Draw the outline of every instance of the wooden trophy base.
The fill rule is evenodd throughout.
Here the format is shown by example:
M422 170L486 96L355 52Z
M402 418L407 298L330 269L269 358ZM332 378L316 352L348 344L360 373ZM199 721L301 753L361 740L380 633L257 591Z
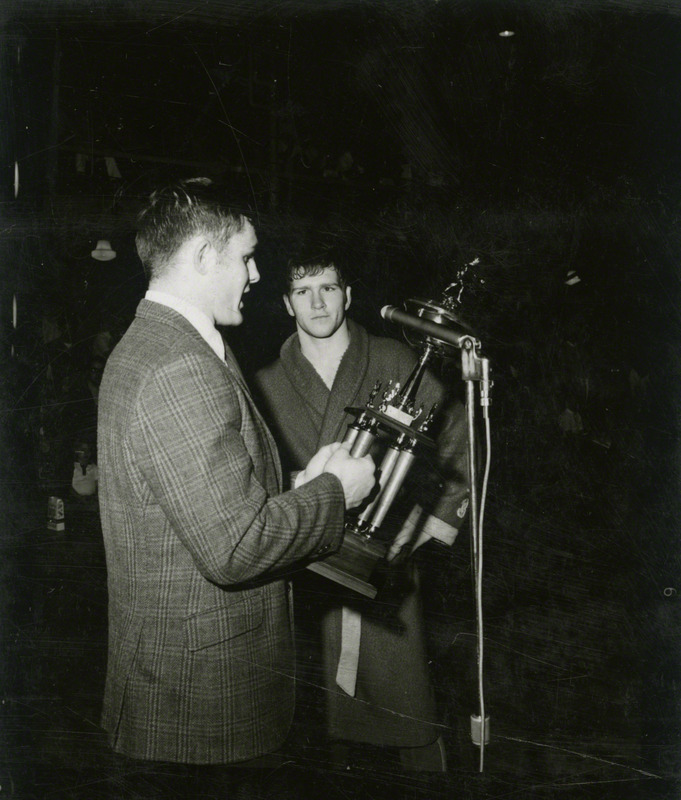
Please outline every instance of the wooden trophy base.
M368 538L347 529L340 550L324 559L310 563L307 569L372 599L376 596L378 588L370 582L370 578L378 562L385 557L387 550L387 545L374 539Z

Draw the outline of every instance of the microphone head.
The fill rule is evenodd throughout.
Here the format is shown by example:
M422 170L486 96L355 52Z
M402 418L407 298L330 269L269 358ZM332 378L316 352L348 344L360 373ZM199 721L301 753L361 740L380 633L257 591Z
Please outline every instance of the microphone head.
M462 337L472 336L470 329L459 320L452 310L433 301L419 298L411 298L404 302L407 311L393 306L386 306L381 309L381 316L387 320L403 326L403 333L408 343L416 347L424 344L434 348L443 355L458 350L461 346Z
M423 320L438 326L457 337L472 336L473 334L469 326L463 322L451 307L433 300L421 298L411 298L405 301L405 307L407 312ZM441 337L436 334L426 334L411 330L409 332L405 331L405 337L412 346L420 346L427 343L434 347L442 355L458 356L460 352L460 344L452 344L450 337Z
M466 335L473 335L470 328L452 308L436 301L422 298L410 298L405 301L405 308L407 312L424 319L443 326Z

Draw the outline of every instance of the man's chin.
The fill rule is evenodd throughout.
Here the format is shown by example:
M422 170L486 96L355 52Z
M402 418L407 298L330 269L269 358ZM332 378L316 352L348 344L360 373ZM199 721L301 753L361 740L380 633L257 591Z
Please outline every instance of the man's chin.
M331 337L336 331L332 326L310 326L309 330L307 331L310 336L317 339L326 339Z
M243 320L243 316L240 310L236 310L232 309L224 314L217 322L218 325L225 326L237 326L242 324Z
M333 332L335 326L332 322L325 318L325 319L312 320L310 327L315 331L317 335L326 336Z

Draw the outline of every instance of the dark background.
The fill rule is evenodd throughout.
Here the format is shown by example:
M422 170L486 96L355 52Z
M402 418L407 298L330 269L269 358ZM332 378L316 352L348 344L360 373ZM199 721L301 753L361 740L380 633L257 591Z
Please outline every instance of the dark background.
M273 358L291 325L281 306L278 271L301 246L334 247L353 277L354 316L376 334L401 335L378 315L381 306L415 296L437 298L465 264L480 260L468 276L460 307L493 365L492 470L485 524L485 682L493 735L481 777L467 727L477 709L475 634L467 530L450 553L433 549L422 554L432 665L451 762L449 776L406 780L367 749L350 775L339 775L305 761L318 708L313 675L298 700L309 719L295 728L292 769L235 786L242 797L550 797L675 798L680 796L679 584L679 257L681 253L681 5L663 2L500 2L441 0L321 2L9 1L1 7L0 391L3 525L0 598L1 791L12 797L181 797L179 783L133 772L109 755L97 728L105 659L106 588L96 507L68 498L72 436L91 425L84 381L97 348L122 335L145 288L131 233L136 205L155 182L176 176L209 175L250 208L262 242L257 259L263 279L246 298L245 324L227 334L247 374ZM45 530L48 495L67 494L67 530L62 535ZM111 241L117 259L100 263L89 256L99 238ZM226 796L206 783L186 796ZM460 392L456 363L442 369Z

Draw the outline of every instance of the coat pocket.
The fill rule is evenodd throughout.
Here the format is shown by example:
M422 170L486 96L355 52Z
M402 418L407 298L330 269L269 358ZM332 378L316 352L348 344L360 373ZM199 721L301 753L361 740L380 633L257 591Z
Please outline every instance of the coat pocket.
M263 620L263 601L261 591L256 591L247 596L236 599L218 607L212 608L194 615L185 620L185 640L187 648L192 652L216 645L244 634L255 629L261 625Z

